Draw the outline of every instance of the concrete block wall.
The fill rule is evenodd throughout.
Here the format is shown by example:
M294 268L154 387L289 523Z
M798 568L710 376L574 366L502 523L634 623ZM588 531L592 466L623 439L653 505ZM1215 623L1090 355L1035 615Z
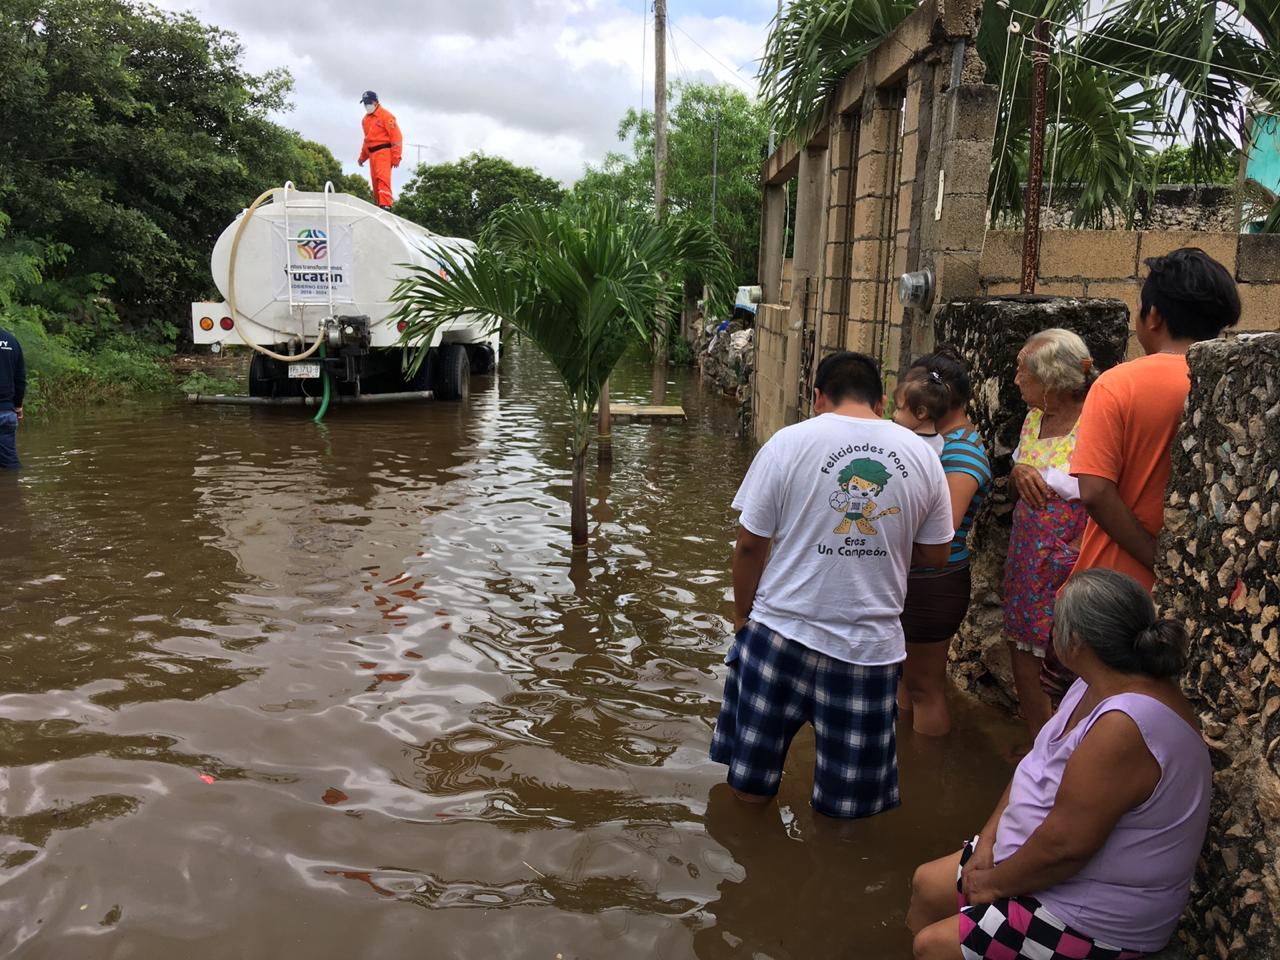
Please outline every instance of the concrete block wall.
M996 109L996 89L979 83L975 45L980 0L941 0L919 7L829 95L821 121L803 143L784 142L764 164L761 271L766 303L791 305L787 340L760 340L760 366L777 362L793 390L783 390L783 423L807 415L807 397L816 361L833 350L855 348L881 360L890 383L909 356L931 346L930 317L901 307L896 300L897 277L909 270L931 267L938 273L944 296L975 293ZM783 276L782 250L786 232L778 218L784 185L795 180L794 251L789 282ZM758 406L755 419L757 440L769 435L778 414ZM787 362L767 353L786 344ZM761 400L767 406L774 391L766 389ZM798 306L802 284L806 307Z
M1040 265L1036 293L1044 295L1116 298L1127 304L1132 318L1138 314L1145 260L1184 246L1200 247L1227 267L1237 279L1244 311L1235 333L1280 330L1280 313L1275 305L1280 294L1280 236L1255 236L1218 232L1160 231L1091 231L1047 230L1042 233ZM1018 293L1021 274L1022 231L993 230L987 231L979 267L978 292L987 297ZM1128 356L1136 356L1140 348L1131 336Z
M786 305L764 304L758 308L753 344L752 416L755 436L761 443L786 424L785 412L789 402L793 402L794 384L786 384L785 373L790 346L789 325L790 311Z

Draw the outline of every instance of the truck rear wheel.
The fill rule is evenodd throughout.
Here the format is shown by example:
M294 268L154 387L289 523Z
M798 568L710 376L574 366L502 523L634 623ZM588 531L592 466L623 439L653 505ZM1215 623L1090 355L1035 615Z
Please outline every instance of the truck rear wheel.
M465 344L442 344L439 349L439 356L434 394L437 399L452 401L466 400L469 396L470 360Z
M275 395L274 381L271 376L272 362L262 354L254 352L249 366L248 381L249 396L254 397L270 398Z
M494 350L486 344L470 344L466 348L470 360L471 372L476 375L484 375L491 374L496 366Z

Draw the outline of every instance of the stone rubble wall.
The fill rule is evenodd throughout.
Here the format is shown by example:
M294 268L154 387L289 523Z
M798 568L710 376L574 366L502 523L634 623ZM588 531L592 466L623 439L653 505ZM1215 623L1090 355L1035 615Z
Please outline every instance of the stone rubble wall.
M1280 334L1262 334L1196 345L1188 356L1192 378L1187 417L1174 443L1172 475L1158 555L1156 600L1164 612L1186 622L1191 639L1191 658L1182 686L1200 715L1214 761L1215 789L1209 838L1193 892L1189 919L1182 932L1192 957L1241 960L1280 958L1280 662Z
M739 406L739 436L750 436L753 366L755 355L753 347L754 328L734 319L721 331L721 321L706 322L693 343L697 363L704 379L718 391L733 398Z
M1016 700L1003 629L1003 576L1012 519L1012 506L1006 490L1012 457L1027 409L1014 382L1018 354L1032 333L1055 326L1075 330L1089 346L1099 371L1123 361L1129 332L1129 313L1119 300L1012 296L1007 298L957 300L944 305L937 313L935 331L936 342L955 345L968 365L974 392L971 415L986 445L996 480L971 533L973 597L968 615L951 647L951 675L957 685L978 697L1014 712Z
M1206 186L1162 184L1156 187L1153 195L1144 187L1138 187L1134 223L1130 225L1121 211L1105 212L1099 228L1107 230L1131 230L1222 232L1237 232L1237 206L1236 191L1233 186L1213 185ZM1051 203L1042 210L1042 227L1046 229L1071 229L1077 202L1082 192L1081 188L1068 185L1056 185L1053 189Z

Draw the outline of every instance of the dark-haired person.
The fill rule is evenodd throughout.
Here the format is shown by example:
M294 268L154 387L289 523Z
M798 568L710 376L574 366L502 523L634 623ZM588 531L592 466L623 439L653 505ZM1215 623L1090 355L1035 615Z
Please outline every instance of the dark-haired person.
M1163 949L1185 905L1207 828L1212 780L1211 762L1192 708L1181 693L1176 679L1185 662L1186 636L1179 622L1157 619L1149 591L1129 576L1096 568L1073 576L1056 600L1053 643L1062 662L1079 675L1055 717L1043 727L983 830L960 851L917 868L907 923L915 935L915 960L960 960L1069 957L1084 960L1125 960Z
M1238 321L1242 309L1236 284L1226 268L1199 249L1185 248L1146 261L1149 271L1143 287L1135 334L1146 355L1104 371L1090 390L1080 417L1070 473L1078 479L1081 498L1089 515L1075 571L1104 567L1128 573L1149 589L1153 588L1156 541L1163 524L1164 497L1171 470L1171 447L1184 412L1190 384L1186 353L1195 342L1214 339ZM1071 677L1046 656L1041 683L1055 700L1060 697Z
M943 471L936 454L914 433L883 419L883 385L876 362L865 355L842 351L823 359L815 374L814 418L779 430L758 452L732 504L741 514L733 565L736 635L728 656L724 698L712 741L711 759L728 765L727 781L741 799L762 803L777 794L787 750L795 733L808 721L814 727L817 758L812 797L813 809L832 817L868 817L898 805L894 699L905 652L900 619L909 565L945 564L954 529Z
M7 330L0 328L0 470L8 469L15 470L21 468L17 453L16 436L19 422L23 419L23 407L27 382L23 351L16 337Z
M934 421L943 442L941 457L952 514L954 534L947 561L943 564L913 565L901 620L905 635L907 654L899 697L900 709L911 712L914 732L930 736L942 736L950 731L951 721L946 699L948 647L968 611L971 594L968 535L992 482L992 472L983 442L966 413L972 390L966 366L954 350L945 347L914 362L902 379L909 386L918 382L940 386L949 398L943 414Z

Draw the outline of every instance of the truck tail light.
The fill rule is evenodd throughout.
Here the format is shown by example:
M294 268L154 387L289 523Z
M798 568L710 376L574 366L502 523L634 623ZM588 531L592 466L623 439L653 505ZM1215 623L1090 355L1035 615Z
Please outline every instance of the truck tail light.
M234 325L233 321L231 317L223 317L220 322L220 325L223 330L228 331L232 330Z
M214 327L214 322L212 318L206 316L201 318L199 321L199 326L202 331L211 331Z

